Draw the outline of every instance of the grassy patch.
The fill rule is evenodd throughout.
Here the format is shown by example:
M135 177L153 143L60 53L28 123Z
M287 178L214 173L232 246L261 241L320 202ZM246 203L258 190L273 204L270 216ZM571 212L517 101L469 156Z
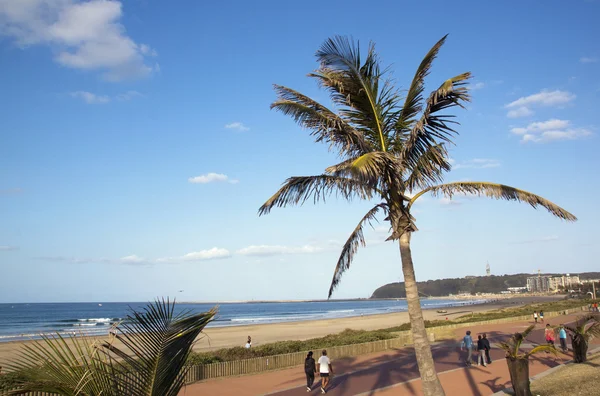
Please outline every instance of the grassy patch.
M239 360L312 350L317 351L321 349L335 346L350 345L395 338L398 332L411 330L410 322L402 325L373 331L347 329L340 333L302 341L284 341L266 344L248 349L243 347L225 348L209 352L198 353L194 352L190 355L189 364L194 365ZM577 300L571 299L545 303L527 305L520 307L502 309L460 317L453 320L443 320L425 321L426 328L437 327L452 324L468 323L533 314L534 310L547 312L564 310L589 304L591 300Z
M189 364L203 364L246 359L292 353L312 350L316 351L323 348L346 345L350 345L395 338L395 335L389 331L379 330L371 331L347 329L340 333L328 335L324 337L316 338L303 341L284 341L266 344L248 349L242 347L226 348L204 353L192 353L189 359Z
M580 364L572 364L566 365L558 370L538 380L532 382L531 388L534 395L547 396L598 395L599 394L600 374L600 353L588 358L588 362Z

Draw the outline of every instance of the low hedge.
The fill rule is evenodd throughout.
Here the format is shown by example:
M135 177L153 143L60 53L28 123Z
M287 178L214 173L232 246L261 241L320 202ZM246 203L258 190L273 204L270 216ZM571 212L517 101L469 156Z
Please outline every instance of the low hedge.
M189 365L202 365L220 362L240 360L313 350L317 350L335 346L350 345L395 338L395 333L412 329L409 322L402 325L373 331L347 329L340 333L327 335L328 336L301 341L283 341L261 345L247 349L242 347L225 348L208 352L191 352L188 362ZM549 312L558 311L574 308L589 304L593 300L566 299L559 301L529 304L521 307L507 308L458 317L452 320L441 320L425 321L426 328L436 327L454 324L468 323L527 315L540 310Z

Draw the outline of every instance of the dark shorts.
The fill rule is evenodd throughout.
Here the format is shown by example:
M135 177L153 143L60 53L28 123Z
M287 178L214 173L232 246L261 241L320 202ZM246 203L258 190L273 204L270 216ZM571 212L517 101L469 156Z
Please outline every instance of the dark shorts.
M320 377L329 377L330 374L328 373L320 373Z

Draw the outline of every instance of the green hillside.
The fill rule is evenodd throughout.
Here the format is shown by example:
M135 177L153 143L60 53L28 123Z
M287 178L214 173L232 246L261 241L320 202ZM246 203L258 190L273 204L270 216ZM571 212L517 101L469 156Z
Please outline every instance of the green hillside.
M418 282L418 290L422 296L446 296L450 294L469 293L473 294L478 293L498 293L505 290L509 287L519 287L526 286L526 278L534 275L524 274L504 275L498 276L492 275L488 277L487 276L463 278L431 280L423 282ZM397 282L385 285L375 290L371 298L405 298L404 282ZM579 273L580 279L600 279L600 273L596 272L591 272L587 273ZM557 276L563 274L542 274Z

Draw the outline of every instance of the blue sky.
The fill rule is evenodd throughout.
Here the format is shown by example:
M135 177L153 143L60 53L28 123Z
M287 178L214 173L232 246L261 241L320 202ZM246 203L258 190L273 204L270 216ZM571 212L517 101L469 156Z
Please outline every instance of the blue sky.
M459 2L434 1L429 5L384 1L365 10L363 2L191 2L36 0L0 0L0 302L37 301L139 301L169 295L185 300L228 300L325 298L339 249L370 204L329 199L328 203L276 210L266 217L258 217L257 209L289 176L318 174L337 159L290 119L269 110L275 83L289 86L328 104L327 96L305 75L316 68L314 53L325 39L336 34L351 35L363 44L374 41L385 65L391 65L399 86L406 87L423 55L443 34L450 34L429 78L431 90L447 78L465 71L473 72L472 101L466 111L458 111L460 135L450 153L455 163L446 180L486 180L508 184L542 195L579 216L578 223L566 223L521 204L466 198L448 200L427 196L415 206L419 232L413 236L413 251L418 280L484 274L487 260L494 274L541 271L578 272L598 270L598 211L594 202L599 193L598 127L597 104L600 94L599 1ZM368 248L361 250L334 297L368 297L376 287L402 278L397 244L383 242L387 231L381 225L367 231Z

